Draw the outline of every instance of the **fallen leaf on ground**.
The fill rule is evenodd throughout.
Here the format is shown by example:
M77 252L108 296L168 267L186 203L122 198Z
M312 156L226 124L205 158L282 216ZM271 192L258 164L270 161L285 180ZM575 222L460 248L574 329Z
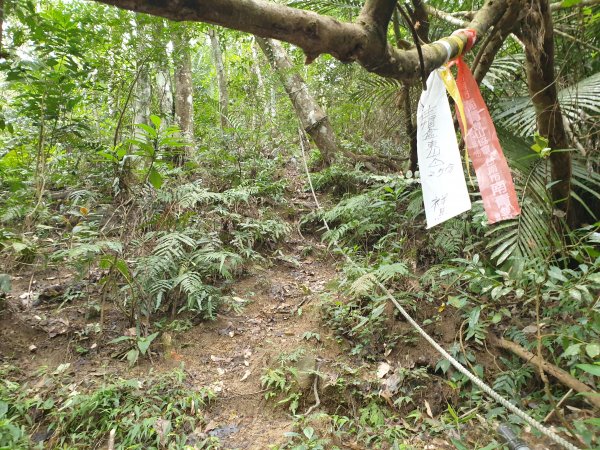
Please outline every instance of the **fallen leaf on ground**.
M389 364L385 362L381 362L378 366L377 373L377 377L381 379L382 378L390 371L391 367Z

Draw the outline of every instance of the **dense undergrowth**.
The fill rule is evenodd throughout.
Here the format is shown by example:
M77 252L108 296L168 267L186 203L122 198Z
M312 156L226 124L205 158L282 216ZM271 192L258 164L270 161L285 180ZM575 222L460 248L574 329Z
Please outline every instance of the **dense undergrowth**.
M417 316L424 307L430 314L423 323L430 332L448 318L447 311L458 317L457 340L449 350L452 355L489 383L499 392L525 409L534 403L537 408L528 412L541 421L567 392L567 387L548 384L548 378L540 376L535 364L528 366L514 356L498 356L492 365L478 361L489 335L502 335L525 349L566 370L576 378L593 386L600 369L598 364L600 332L598 296L600 285L600 260L597 225L573 231L561 242L546 246L562 229L560 224L530 227L533 235L521 237L523 225L508 223L488 228L480 208L444 224L433 232L423 232L420 194L411 178L368 177L358 171L355 181L346 184L363 187L347 195L331 207L305 217L305 225L322 226L323 238L332 250L345 253L342 279L323 301L324 318L341 340L350 344L353 352L378 362L396 347L410 346L417 337L409 333L395 334L389 318L395 314L383 292L376 287L376 280L391 288L397 298ZM445 374L459 398L448 404L448 414L456 419L468 417L478 409L490 424L498 420L522 426L523 421L503 408L488 402L482 392L451 367L448 361L441 359L429 373ZM598 420L584 415L562 419L561 427L592 447L596 441ZM387 425L394 422L395 408L413 399L400 389L392 395L393 409L380 397L379 407ZM542 215L544 187L538 189L537 197L530 198L522 185L517 187L523 191L523 221L531 214ZM518 238L528 240L528 246L509 245L515 242L495 237L516 225ZM321 188L341 170L334 167L316 177L315 187ZM539 166L529 163L520 167L534 175ZM578 404L584 404L586 393L575 397ZM516 150L513 143L505 143L505 148ZM588 182L597 183L593 176Z
M184 373L179 370L145 379L130 379L106 380L98 386L81 385L81 381L74 380L68 363L51 372L41 367L39 374L43 381L34 385L12 380L19 379L17 369L8 366L0 368L3 380L0 390L0 449L52 448L96 448L107 443L107 437L118 443L120 448L182 448L187 445L203 449L218 448L218 439L204 435L196 430L203 424L203 408L216 397L208 388L198 390L186 382Z

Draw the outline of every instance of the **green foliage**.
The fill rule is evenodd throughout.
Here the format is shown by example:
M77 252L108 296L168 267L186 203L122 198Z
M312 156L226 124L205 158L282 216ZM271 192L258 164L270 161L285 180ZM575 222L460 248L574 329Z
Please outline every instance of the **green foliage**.
M567 86L558 92L558 98L563 112L568 120L576 124L581 120L583 111L596 116L600 113L600 109L597 103L597 99L600 94L600 73L584 78L574 85ZM529 136L534 134L535 130L535 111L529 97L515 97L499 102L497 111L493 117L507 127L513 129L521 136Z
M130 348L127 350L123 357L125 359L129 362L130 366L134 366L137 362L140 355L144 356L148 351L150 346L159 333L157 332L147 336L139 336L139 333L136 333L136 336L131 336L125 335L114 339L109 342L109 344L114 344L123 342L127 342Z
M302 433L290 432L285 433L285 435L292 439L284 446L280 449L301 450L324 450L328 447L325 447L330 441L326 439L320 439L314 429L314 428L308 426L302 429Z
M55 447L90 448L104 443L111 430L115 430L115 440L121 448L144 448L155 449L169 447L182 448L188 438L186 430L192 430L202 422L202 408L216 397L209 389L192 389L185 380L185 374L179 370L145 380L119 379L87 391L74 391L70 389L64 374L51 375L53 389L49 390L5 380L0 385L0 448L31 448L28 434L34 431L33 425L52 431L50 439ZM210 448L209 442L197 443L202 448ZM34 422L33 414L41 415Z
M276 405L287 405L289 410L292 414L296 414L298 409L302 393L297 390L297 379L298 373L296 368L283 365L277 369L268 368L261 377L261 386L266 390L265 399L269 399L279 397Z
M146 233L139 242L139 246L153 246L148 255L139 257L134 265L133 274L138 292L129 301L135 303L138 296L143 314L147 315L170 308L174 311L190 311L212 319L223 297L217 284L220 280L230 280L241 273L245 262L262 258L258 250L272 248L286 236L289 231L288 225L277 219L254 219L233 211L254 200L252 189L242 188L232 189L219 193L209 191L198 183L189 183L171 190L163 190L159 197L159 209L167 208L175 212L169 230ZM205 210L203 216L197 216L192 212L201 207Z
M311 204L300 192L296 117L276 73L267 70L250 37L219 29L219 36L226 53L229 96L227 122L223 127L213 64L202 26L192 28L87 2L6 1L0 101L0 256L11 272L12 266L64 268L91 282L99 272L102 303L114 304L136 331L113 340L131 365L150 352L158 330L179 332L190 328L197 317L213 319L223 303L241 314L244 301L229 292L229 285L251 265L267 263L292 231L287 219L296 220ZM416 345L420 338L411 331L397 335L397 319L376 286L382 282L429 326L447 318L450 311L462 326L461 342L448 344L451 354L483 376L478 354L489 333L503 334L531 351L536 349L539 324L544 357L592 386L599 374L598 235L600 180L597 172L598 58L598 15L588 6L553 13L557 25L576 40L556 34L556 89L579 150L553 149L537 134L533 146L517 137L535 134L535 112L526 92L523 49L507 39L482 84L495 117L511 131L498 130L515 182L523 212L518 219L488 226L481 202L476 199L472 211L425 232L419 181L409 176L374 174L372 163L353 165L340 154L335 164L311 175L326 209L300 217L302 232L318 231L333 253L341 253L339 281L330 283L323 297L324 318L340 342L348 342L351 354L378 361L400 344ZM185 435L201 421L193 391L179 379L144 385L121 380L96 389L73 391L65 385L55 394L2 379L0 386L0 447L27 449L32 428L51 426L55 447L91 448L104 445L107 434L116 427L118 444L130 448L183 448ZM366 448L404 448L408 433L459 432L451 440L458 448L467 447L463 432L475 411L487 419L519 423L502 408L489 408L479 391L441 360L437 367L461 394L461 405L449 404L435 420L420 410L419 394L435 376L421 367L397 373L402 380L390 404L379 396L380 380L364 381L355 369L343 370L334 387L340 398L323 428L304 421L284 448L329 448L333 442L356 442ZM381 79L324 55L303 70L310 89L326 109L343 152L387 158L402 169L409 150L406 112L398 109L400 82ZM573 160L572 202L587 212L588 228L568 231L549 194L552 184L548 155L568 150ZM516 359L498 359L497 372L485 367L485 374L504 395L538 403L537 414L549 412L534 370ZM182 135L169 94L181 70L177 40L192 54L193 137ZM290 355L261 377L268 396L297 413L303 400L292 361L299 355ZM299 0L292 4L347 20L355 20L363 2L352 0ZM596 422L583 418L572 425L592 447ZM430 41L451 33L455 28L431 15ZM454 13L465 8L461 2L434 2L430 5ZM305 332L303 340L321 342L321 334ZM295 64L305 59L300 50L289 51ZM411 87L409 102L415 107L418 87ZM193 445L206 448L217 445L209 439ZM319 161L319 149L311 148L311 161ZM401 21L400 37L410 35ZM563 2L563 8L576 6L576 0ZM539 305L539 320L530 314Z

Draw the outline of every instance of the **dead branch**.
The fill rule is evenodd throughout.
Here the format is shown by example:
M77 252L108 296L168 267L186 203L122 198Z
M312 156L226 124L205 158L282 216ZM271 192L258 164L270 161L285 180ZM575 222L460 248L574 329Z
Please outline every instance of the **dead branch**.
M480 48L472 65L472 71L477 82L481 83L485 75L489 70L494 60L496 55L501 48L504 42L518 22L521 9L520 2L515 0L508 0L508 7L505 13L499 21L494 27L493 33L488 34L485 42Z
M580 393L589 394L584 396L585 400L591 404L596 408L600 408L600 394L584 383L576 379L567 372L552 364L547 361L542 359L515 343L503 338L499 338L492 334L488 334L488 339L495 347L510 351L532 365L539 367L546 373L552 376L566 386Z

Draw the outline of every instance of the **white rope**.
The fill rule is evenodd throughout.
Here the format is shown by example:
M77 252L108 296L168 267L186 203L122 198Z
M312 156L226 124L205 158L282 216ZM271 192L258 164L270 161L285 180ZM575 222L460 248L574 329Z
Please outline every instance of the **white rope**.
M400 304L386 287L377 279L375 279L377 286L383 291L385 295L394 305L411 326L416 329L421 336L438 352L446 359L460 372L483 391L496 401L521 418L527 423L558 444L569 450L580 450L580 449L555 433L530 416L496 392L482 380L472 373L458 361L453 357L430 336L409 314ZM323 210L316 196L306 159L304 143L304 135L301 128L299 128L300 141L304 168L306 173L313 198L318 209ZM351 259L342 249L335 239L333 244L349 263L355 267L359 268L358 264ZM324 226L329 232L330 228L326 220L323 218Z

